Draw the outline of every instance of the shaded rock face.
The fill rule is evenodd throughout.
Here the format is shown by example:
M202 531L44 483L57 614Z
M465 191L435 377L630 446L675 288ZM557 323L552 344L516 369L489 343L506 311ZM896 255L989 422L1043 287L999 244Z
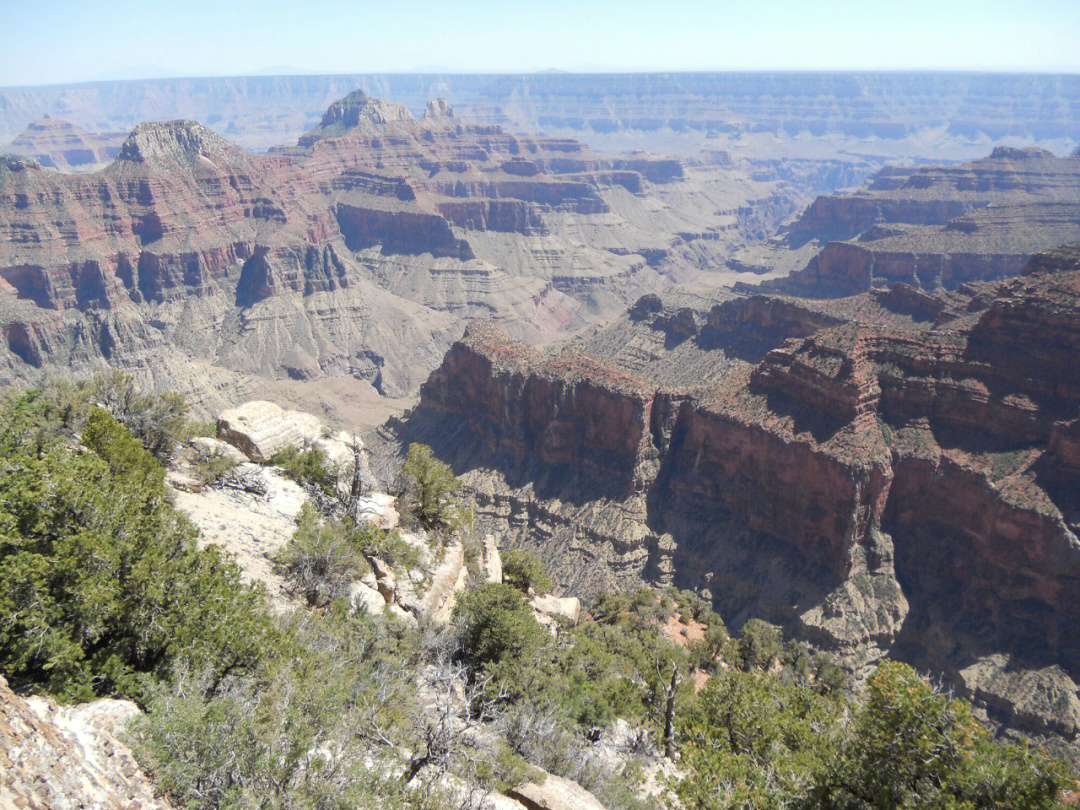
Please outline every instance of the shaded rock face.
M477 323L470 327L421 389L422 407L460 417L492 453L535 457L550 465L567 465L589 471L597 485L611 483L617 491L633 488L638 456L648 438L649 396L631 376L610 373L584 358L564 357L548 363L526 347L508 340L503 333L489 324Z
M790 228L783 241L792 250L810 241L822 247L804 268L772 286L800 295L848 296L900 282L925 290L956 289L964 283L993 280L1017 275L1033 253L1080 238L1080 162L1074 157L1059 158L1042 149L997 147L988 158L955 166L883 169L862 189L851 194L819 196Z
M119 739L125 724L140 712L132 701L105 699L77 706L59 707L51 700L38 697L23 698L14 694L0 675L0 806L7 808L50 808L54 809L104 807L120 810L168 810L170 803L156 797L150 779L143 773L131 752Z
M406 422L389 426L382 439L389 459L398 440L429 440L466 480L477 502L478 518L500 528L510 546L528 543L546 556L560 579L586 592L642 579L701 587L731 623L762 614L862 671L875 658L891 653L942 674L1017 729L1073 737L1079 730L1053 713L1080 679L1080 483L1077 445L1080 393L1074 372L1080 351L1080 274L1077 247L1038 256L1019 279L932 296L905 285L845 299L812 302L761 295L670 307L658 298L639 301L623 320L577 344L572 352L542 354L481 325L471 328L421 390L420 406ZM1027 704L1019 683L1042 683L1043 697ZM698 325L671 338L675 320ZM1009 672L1042 672L1033 680Z

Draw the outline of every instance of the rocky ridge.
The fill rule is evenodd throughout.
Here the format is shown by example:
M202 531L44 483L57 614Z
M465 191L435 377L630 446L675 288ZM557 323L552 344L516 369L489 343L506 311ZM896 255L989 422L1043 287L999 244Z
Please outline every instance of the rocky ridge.
M64 120L46 115L40 120L31 123L10 143L0 148L0 152L27 157L45 167L67 172L86 172L101 169L116 158L125 133L107 133L88 132Z
M876 174L864 188L851 193L819 196L793 224L764 248L752 248L732 262L734 268L759 272L776 267L794 270L788 278L768 283L775 290L801 295L847 296L899 282L924 290L955 289L966 282L985 281L1017 275L1033 253L1080 238L1080 163L1075 156L1059 158L1044 149L998 147L986 158L954 166L887 167Z
M605 139L620 152L644 141L674 146L691 143L695 154L704 135L734 148L821 150L820 142L833 140L838 151L888 153L893 142L910 157L954 157L935 153L950 148L965 150L1003 139L1022 142L1060 140L1075 144L1080 122L1072 102L1080 93L1077 76L922 72L916 73L703 72L627 74L376 74L232 77L145 80L27 88L7 88L0 91L0 139L7 139L44 114L64 117L85 128L125 130L142 121L192 117L255 150L293 140L319 122L329 104L355 88L405 104L414 115L421 114L430 98L444 97L471 119L502 125L510 130L555 132L589 140Z
M620 310L641 293L696 274L745 241L772 228L791 208L783 180L751 181L737 167L696 168L641 154L615 158L599 157L578 141L512 135L495 126L464 122L444 103L435 103L421 120L397 106L355 92L338 101L298 144L261 157L249 155L193 120L140 125L125 140L111 166L90 175L62 175L22 158L4 158L0 166L0 378L7 382L32 378L42 369L88 369L109 362L158 384L187 390L210 411L227 403L220 390L229 385L249 394L260 382L352 379L387 397L408 397L436 363L466 319L481 317L504 323L518 337L544 342Z
M642 580L696 587L709 595L729 623L762 615L862 671L883 654L904 658L943 675L1009 727L1074 742L1080 729L1078 636L1080 561L1076 423L1080 415L1080 390L1071 382L1080 347L1080 279L1076 247L1037 256L1013 282L963 284L953 292L930 294L902 283L850 297L815 301L764 295L642 299L617 323L547 354L517 343L489 325L472 326L422 388L419 407L403 422L391 422L374 441L382 469L392 468L398 441L428 440L469 484L482 523L505 533L507 544L539 547L566 586L584 593Z

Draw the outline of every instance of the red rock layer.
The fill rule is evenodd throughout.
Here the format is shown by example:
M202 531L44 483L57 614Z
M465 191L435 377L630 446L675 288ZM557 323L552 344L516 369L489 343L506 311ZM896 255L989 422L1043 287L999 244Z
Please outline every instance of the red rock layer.
M813 238L824 243L822 250L801 270L774 286L804 295L846 296L899 282L929 290L954 289L967 282L994 280L1018 274L1033 253L1080 238L1080 161L1074 156L1059 159L1045 150L997 148L988 158L953 167L887 168L874 177L865 189L850 194L819 197L793 225L787 239L798 246Z
M1080 253L1066 250L1032 263L1032 273L998 286L973 287L947 298L903 287L828 304L809 305L761 295L715 306L699 330L692 310L666 312L657 298L641 299L629 314L633 322L696 342L706 351L745 352L748 346L773 346L756 365L736 361L718 382L672 390L574 353L547 359L485 325L472 328L421 390L420 408L464 425L491 450L528 465L538 460L619 490L720 509L755 530L789 542L842 578L867 570L866 554L882 531L893 534L898 577L951 596L1007 634L1028 635L1031 648L1050 649L1071 671L1080 671L1080 593L1080 431L1080 270L1071 269Z

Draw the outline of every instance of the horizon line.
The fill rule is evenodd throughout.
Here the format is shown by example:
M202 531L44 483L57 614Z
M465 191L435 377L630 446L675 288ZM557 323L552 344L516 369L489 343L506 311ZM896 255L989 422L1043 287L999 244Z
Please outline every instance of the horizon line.
M880 75L941 74L963 76L1023 76L1080 77L1080 67L1068 69L1004 69L948 68L833 68L829 69L775 68L673 69L646 68L636 69L596 69L566 70L554 68L515 71L451 70L402 70L325 72L311 71L288 73L228 73L182 74L128 78L79 80L33 84L0 85L0 91L32 89L64 88L80 86L166 81L249 78L256 79L293 78L321 78L355 76L509 76L517 77L580 76L671 75L727 75L754 74L831 75L864 74Z

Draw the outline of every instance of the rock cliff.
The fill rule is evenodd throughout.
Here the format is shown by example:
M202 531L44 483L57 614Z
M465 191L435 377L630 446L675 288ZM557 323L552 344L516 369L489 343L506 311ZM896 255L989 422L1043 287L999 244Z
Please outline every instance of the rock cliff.
M28 124L26 129L0 151L33 159L43 166L67 172L87 172L102 168L116 158L126 133L106 133L88 132L64 120L46 115L41 119Z
M126 723L140 712L132 701L105 699L70 707L60 707L50 699L38 697L24 698L13 693L4 678L0 677L0 807L60 810L64 808L115 808L119 810L170 810L170 803L155 796L153 785L120 737Z
M699 144L702 135L731 136L730 145L740 149L759 136L774 149L811 141L818 150L821 136L838 139L852 151L889 150L889 143L910 139L908 156L930 157L943 141L964 144L969 151L978 141L1076 139L1080 121L1073 101L1080 93L1080 82L1075 75L918 72L825 73L797 72L673 73L661 74L378 74L229 77L102 82L76 86L5 88L0 94L0 141L10 138L43 115L61 115L79 126L127 130L141 121L180 117L193 118L240 138L247 148L262 149L294 139L319 122L330 104L356 88L403 103L414 115L421 115L430 100L441 95L464 117L503 125L512 130L558 132L586 139L609 138L621 153L650 136L676 143L682 135Z
M876 174L864 188L848 194L819 196L780 238L781 247L793 253L815 244L816 253L787 279L770 283L773 288L801 295L846 296L898 283L929 290L954 289L967 282L995 280L1018 274L1033 253L1080 238L1080 163L1074 155L1060 159L1043 149L998 147L986 158L959 165L910 168L887 167ZM772 254L763 262L783 263L783 259Z
M26 380L48 369L83 370L107 363L130 369L151 383L184 389L209 410L228 402L221 388L238 385L243 395L287 379L303 386L327 379L353 380L374 394L409 397L469 319L481 317L504 323L517 337L542 342L620 311L641 294L696 274L793 210L784 180L752 181L737 167L686 168L677 160L640 154L608 158L571 139L518 135L458 117L445 102L434 102L422 119L403 108L356 91L330 105L319 123L293 145L253 156L191 119L138 125L119 147L114 161L99 172L65 176L23 156L0 159L0 381Z
M699 587L733 623L759 614L845 659L856 672L881 655L900 656L943 675L1010 727L1071 741L1080 731L1080 564L1077 431L1080 397L1074 371L1080 352L1080 247L1038 255L1019 278L1002 283L967 283L950 293L929 294L902 284L850 297L816 301L761 295L640 300L621 321L547 354L510 340L490 325L473 325L421 389L420 405L404 422L391 422L381 433L383 464L391 467L399 440L429 440L469 483L480 519L504 532L510 545L529 543L547 557L564 582L588 592L642 579Z

